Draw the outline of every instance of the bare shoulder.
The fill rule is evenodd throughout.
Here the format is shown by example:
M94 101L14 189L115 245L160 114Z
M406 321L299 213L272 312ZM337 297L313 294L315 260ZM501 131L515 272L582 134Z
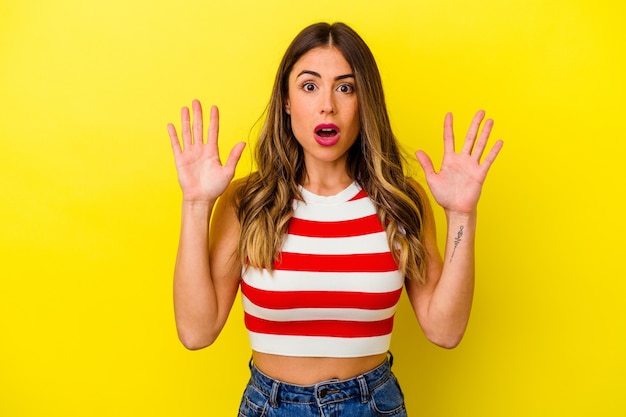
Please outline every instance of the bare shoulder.
M245 190L250 181L250 176L240 178L236 179L231 182L225 191L218 200L214 215L222 215L227 213L236 216L237 211L242 194Z
M221 250L225 248L229 251L235 251L238 245L241 231L239 212L239 203L242 197L249 192L249 187L254 173L249 176L244 177L233 180L225 191L218 200L211 218L211 250L218 248Z
M420 200L421 204L429 215L432 213L432 208L428 194L425 188L417 181L411 177L406 177L406 182L412 190L416 193Z
M231 182L229 186L218 200L211 218L209 255L210 259L212 274L215 282L230 282L234 283L239 281L241 268L241 262L238 256L238 250L241 228L238 213L238 201L241 188L245 186L246 182L246 178L241 178Z
M415 178L407 176L405 179L406 183L412 188L420 194L420 196L426 197L427 196L426 192L424 188Z

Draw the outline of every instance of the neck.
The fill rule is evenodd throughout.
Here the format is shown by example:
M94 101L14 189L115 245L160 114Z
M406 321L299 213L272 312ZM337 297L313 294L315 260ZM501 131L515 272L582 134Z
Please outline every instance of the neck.
M347 154L342 157L332 161L322 161L314 159L307 159L305 155L305 174L301 185L310 192L322 196L334 195L348 187L354 180L347 169Z
M324 196L334 195L344 190L353 182L353 178L347 173L345 169L335 172L327 172L323 173L316 171L311 172L308 168L304 178L302 185L305 189L317 195Z

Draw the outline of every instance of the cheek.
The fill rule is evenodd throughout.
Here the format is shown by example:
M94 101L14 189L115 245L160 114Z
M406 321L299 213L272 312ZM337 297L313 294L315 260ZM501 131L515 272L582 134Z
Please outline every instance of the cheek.
M295 137L299 140L307 129L306 121L310 119L304 113L302 108L297 106L292 103L290 110L290 124L291 130Z
M297 101L299 100L292 100L290 103L290 115L292 123L292 127L295 129L296 125L300 126L304 125L312 120L311 110L309 104Z
M304 99L297 95L289 100L290 106L290 110L292 114L299 114L304 115L309 113L313 107L313 103L309 100Z
M356 131L357 132L359 132L361 127L359 111L358 106L355 105L352 112L351 123L351 124Z

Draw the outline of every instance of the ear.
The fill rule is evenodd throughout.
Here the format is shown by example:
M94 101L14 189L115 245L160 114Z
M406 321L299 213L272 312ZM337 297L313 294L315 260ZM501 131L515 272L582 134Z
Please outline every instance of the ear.
M290 107L290 103L289 99L286 99L285 101L285 105L284 107L285 111L289 116L291 113Z

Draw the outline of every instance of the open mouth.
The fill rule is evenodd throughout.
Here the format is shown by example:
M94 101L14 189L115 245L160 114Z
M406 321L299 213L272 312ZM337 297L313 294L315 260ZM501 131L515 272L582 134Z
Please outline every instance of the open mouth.
M316 141L323 146L332 146L336 144L339 140L340 135L340 131L339 127L333 124L320 124L314 129L315 134L314 136Z
M319 136L325 138L329 138L334 136L339 132L335 129L331 128L324 128L317 130L316 133Z

